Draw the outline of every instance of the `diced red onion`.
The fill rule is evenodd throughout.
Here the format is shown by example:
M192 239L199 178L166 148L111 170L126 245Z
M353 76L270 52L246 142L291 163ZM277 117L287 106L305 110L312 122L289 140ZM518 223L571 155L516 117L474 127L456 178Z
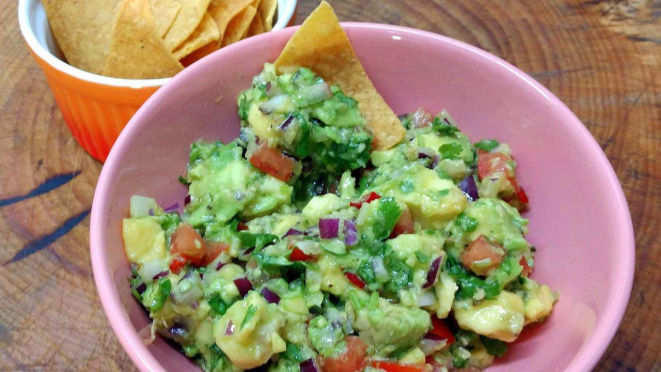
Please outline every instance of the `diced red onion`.
M146 284L144 283L142 283L135 288L137 292L137 293L142 294L146 289Z
M279 125L279 129L282 131L286 131L290 125L294 122L294 117L290 115Z
M165 212L169 213L175 211L180 207L178 203L176 203L164 209L164 213Z
M173 302L178 305L191 305L204 296L203 286L198 274L193 270L189 270L186 274L177 284L173 289L170 295Z
M177 324L175 324L170 328L168 329L168 333L172 334L171 335L180 337L184 337L187 331L185 327L181 325Z
M167 275L167 267L163 261L157 260L151 260L153 261L148 261L137 269L138 274L142 277L144 281L152 280L159 275L159 278L163 276L163 271L166 270L164 275Z
M426 334L422 339L419 345L420 350L426 355L430 355L439 350L441 343L443 340L439 337L432 334Z
M313 103L331 98L332 96L332 92L330 88L325 82L321 84L317 84L304 88L300 90L300 96L306 99L309 103Z
M259 110L265 114L269 114L277 110L285 103L287 98L288 98L286 94L280 94L274 96L267 101L259 105Z
M331 218L327 219L319 219L319 226L320 234L321 238L326 239L332 239L338 237L339 227L339 218Z
M245 278L234 279L234 283L238 289L242 297L244 297L249 291L253 289L253 286L249 279Z
M420 108L411 114L411 122L415 128L419 128L428 126L432 122L433 118L432 114L421 108Z
M199 304L200 303L196 300L191 304L191 308L194 310L196 310L198 308Z
M348 246L352 246L356 244L357 242L357 231L354 220L350 220L344 220L344 226L345 244Z
M435 155L430 166L430 169L434 169L438 163L439 161L439 156L437 155Z
M149 216L153 216L155 215L154 210L150 208L148 212Z
M153 278L154 280L162 278L168 275L169 273L169 271L167 270L165 271L163 271L155 275L154 276Z
M190 204L191 200L191 195L187 195L184 200L184 205L186 205Z
M275 293L268 289L269 288L264 287L261 292L262 296L268 301L266 302L272 303L279 304L280 300L280 297Z
M254 251L254 247L251 247L242 252L240 255L241 258L245 258L245 259L249 258L253 251Z
M299 368L300 366L300 372L319 372L319 370L313 358L304 361L300 363Z
M225 266L226 263L222 262L218 262L216 269L216 270L220 270L223 266Z
M418 157L419 159L426 158L432 158L436 155L434 151L430 148L424 147L422 147L418 149Z
M230 336L233 335L234 331L234 327L235 328L232 320L230 320L227 326L225 333L226 336Z
M290 236L303 235L303 232L300 231L295 229L289 229L285 235L283 236L285 237Z
M435 284L438 278L438 273L440 268L440 264L442 260L442 256L439 256L431 263L430 268L427 274L426 282L423 286L423 288L427 288Z
M318 236L319 234L319 226L311 226L305 230L304 235L313 236Z
M476 183L475 184L474 176L470 175L459 183L458 187L467 195L470 200L474 201L479 199L479 195Z
M272 97L274 96L282 93L282 90L276 85L278 84L272 84L269 82L268 84L267 82L266 92L268 97Z
M425 307L430 306L435 304L436 300L436 299L433 293L428 291L423 294L419 297L418 296L417 305L420 307Z
M138 335L139 335L144 345L147 346L151 345L155 339L152 333L152 323L149 323L146 325L138 331Z

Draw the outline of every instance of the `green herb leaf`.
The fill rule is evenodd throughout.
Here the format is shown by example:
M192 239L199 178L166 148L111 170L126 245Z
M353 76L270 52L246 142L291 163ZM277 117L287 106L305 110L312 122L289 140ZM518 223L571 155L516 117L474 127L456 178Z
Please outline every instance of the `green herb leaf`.
M484 150L488 152L492 151L495 148L499 145L499 141L490 139L486 139L475 143L474 146L475 148Z
M209 348L208 346L209 352L209 364L208 362L209 367L208 371L214 371L216 368L224 359L226 357L223 351L214 343Z
M448 143L440 146L439 151L442 159L460 159L463 148L460 144L454 143Z
M130 278L129 279L131 290L132 293L137 300L142 303L142 295L137 291L137 287L141 285L142 283L142 279L136 276L138 275L134 274L134 277Z
M481 340L485 347L488 354L498 357L502 357L506 353L508 349L506 343L502 341L483 336L481 336Z
M162 308L171 291L172 287L171 282L169 278L160 278L157 283L157 289L153 296L152 300L149 307L151 312L156 312Z
M468 216L463 213L461 213L457 218L455 222L456 225L461 227L460 228L464 231L469 232L474 232L477 228L479 224L479 222L474 218Z
M240 330L242 330L254 316L256 312L257 308L257 307L253 305L249 305L248 310L247 308L246 314L240 325Z
M300 138L295 148L294 153L295 156L302 159L309 155L310 135L310 128L308 123L306 119L299 113L295 116L299 124L300 132Z
M439 134L448 136L453 134L458 131L458 128L450 124L446 121L441 120L439 117L435 117L432 122L432 127L433 131Z
M224 315L229 307L229 305L223 301L219 293L214 296L208 301L210 307L220 315Z
M368 284L370 284L376 282L376 280L371 261L367 260L365 260L359 267L357 271L357 273L360 277L362 279Z
M374 234L376 239L380 240L388 237L400 216L402 211L392 197L383 198L381 197L377 212L378 214L378 218L374 225Z
M287 342L286 345L286 350L280 355L284 358L298 363L300 363L307 359L298 346L292 343Z
M276 236L271 234L254 234L244 231L237 233L241 243L244 248L249 248L254 247L258 250L260 250L266 246L272 244L276 243L280 239Z

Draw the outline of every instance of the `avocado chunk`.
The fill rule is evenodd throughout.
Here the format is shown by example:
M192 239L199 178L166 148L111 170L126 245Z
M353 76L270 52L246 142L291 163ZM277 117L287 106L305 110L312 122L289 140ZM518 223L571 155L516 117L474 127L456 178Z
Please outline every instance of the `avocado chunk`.
M404 351L418 344L423 335L427 333L431 323L430 316L426 311L418 308L409 308L402 305L394 304L383 298L379 298L376 308L366 307L356 310L353 304L349 302L350 311L354 313L355 322L354 326L362 339L376 348L377 353L385 357L396 351Z
M467 235L469 243L483 235L493 242L500 245L508 250L519 250L526 251L530 249L530 245L526 241L523 236L527 231L527 220L521 217L517 210L505 202L499 199L480 199L470 204L464 213L467 216L475 219L478 223L477 227L474 231Z
M265 364L273 354L285 351L286 345L279 333L285 322L284 317L276 305L267 303L265 299L256 292L251 291L246 298L233 304L214 326L214 336L217 344L235 366L245 369L251 369Z
M141 264L162 259L166 257L167 253L165 232L158 221L152 217L140 217L136 218L123 219L123 238L128 260L133 263Z
M426 168L419 164L410 167L395 178L375 188L375 192L382 196L391 196L406 204L413 215L414 220L421 224L423 228L431 228L440 229L448 222L460 214L467 206L468 200L461 190L451 181L440 178L437 172ZM407 189L401 186L408 181L415 187L411 190Z
M243 150L235 141L224 146L221 142L210 143L196 142L191 145L190 159L187 176L191 201L186 210L188 221L192 226L198 228L212 221L216 223L225 223L231 220L236 214L249 218L264 215L275 211L281 206L291 203L292 187L283 182L256 169L242 155Z
M524 304L521 298L512 292L503 291L492 300L485 300L476 305L472 304L471 300L465 301L456 301L453 306L454 314L458 324L461 328L471 330L481 335L507 342L512 342L517 338L523 328L525 319L524 314Z

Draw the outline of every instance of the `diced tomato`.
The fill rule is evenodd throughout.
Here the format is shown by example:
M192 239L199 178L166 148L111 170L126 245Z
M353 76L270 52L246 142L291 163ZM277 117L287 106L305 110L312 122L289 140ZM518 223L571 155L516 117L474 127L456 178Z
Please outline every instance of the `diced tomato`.
M359 276L354 273L350 272L346 272L345 275L350 282L357 287L361 289L365 289L366 284Z
M505 171L507 168L507 162L512 160L512 158L504 153L496 152L494 153L485 151L481 149L477 151L478 161L478 175L480 180L482 180L497 172Z
M360 209L364 203L370 203L375 200L379 199L382 197L380 195L374 192L370 192L370 193L364 196L359 201L355 202L350 202L350 206Z
M171 237L171 253L172 257L180 257L187 261L196 265L200 264L206 252L204 241L198 232L188 223L183 223L178 226Z
M519 262L519 263L523 268L521 275L528 277L532 272L532 268L528 265L527 260L523 257L522 256Z
M389 237L391 239L392 239L402 234L409 234L414 232L414 221L408 209L405 209L401 214L394 227Z
M207 266L212 262L223 252L229 250L229 245L225 243L212 241L208 241L204 244L206 248L205 253L199 265L202 266Z
M293 248L289 258L289 260L293 262L300 261L307 261L314 260L316 256L312 255L309 255L305 253L298 248Z
M383 370L387 372L422 372L424 369L424 365L405 364L401 364L393 362L381 361L372 361L370 364L372 367Z
M522 203L527 204L529 203L528 197L523 188L519 186L518 189L517 194L518 198Z
M295 162L292 158L286 156L279 151L270 147L264 142L260 143L255 151L249 159L250 163L262 171L272 176L285 182L289 181L293 174L293 170Z
M170 267L171 272L175 273L173 274L178 274L181 270L186 264L186 260L183 258L178 256L174 256L176 257L173 257L169 267Z
M492 268L496 267L501 263L505 253L503 248L495 244L490 243L482 234L478 238L471 242L469 246L465 248L461 255L461 261L465 266L469 268L478 275L483 275ZM478 267L475 266L476 263L487 259L491 260L490 264Z
M357 336L349 336L345 340L346 344L344 352L338 356L326 358L323 361L323 372L357 372L363 370L366 365L365 356L367 352L368 345Z
M249 229L247 224L243 223L244 222L239 222L237 226L237 231L245 231Z
M433 329L429 332L432 334L446 340L446 345L450 345L455 342L455 337L443 320L441 320L434 316L432 316L432 321Z

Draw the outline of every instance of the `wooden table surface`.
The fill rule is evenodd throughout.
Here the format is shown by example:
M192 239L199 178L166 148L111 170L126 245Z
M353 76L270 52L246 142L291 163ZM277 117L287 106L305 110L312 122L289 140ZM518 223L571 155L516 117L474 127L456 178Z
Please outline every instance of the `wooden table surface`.
M554 92L583 122L602 146L620 179L630 207L636 234L637 270L631 299L622 326L596 370L634 372L661 371L661 233L661 0L354 0L333 0L333 4L341 20L388 23L424 29L464 41L499 56L521 68ZM16 0L0 0L0 187L0 371L136 371L111 330L98 299L91 270L89 250L89 215L94 189L102 165L86 154L70 135L41 71L30 57L20 35L16 15ZM298 23L310 13L319 0L299 0Z

